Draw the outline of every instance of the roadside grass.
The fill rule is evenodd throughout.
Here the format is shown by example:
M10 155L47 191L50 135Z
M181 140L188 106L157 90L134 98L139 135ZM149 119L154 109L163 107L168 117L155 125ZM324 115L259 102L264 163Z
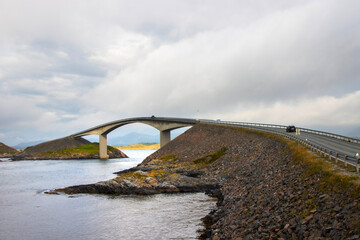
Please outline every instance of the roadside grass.
M334 164L330 163L319 157L311 153L304 147L294 142L288 141L283 140L289 148L295 163L301 165L305 170L304 177L308 177L318 173L320 177L319 184L320 190L324 192L334 192L346 194L355 199L360 197L360 186L359 182L360 178L357 176L352 174L350 175L344 171L342 171L339 169L334 169Z
M338 165L325 161L325 159L318 157L310 152L304 147L288 140L283 140L289 148L295 163L301 165L305 170L303 178L304 177L315 175L319 176L319 190L325 193L334 193L346 196L351 199L355 200L360 198L360 178L353 173L349 172L344 169L340 170ZM356 217L352 216L351 225L359 234L360 231L360 220ZM313 208L317 209L317 205L313 205L312 200L306 202L309 208L310 209L301 213L301 217L303 218L309 214L309 210ZM356 214L357 215L360 210L360 204L353 207L351 214Z

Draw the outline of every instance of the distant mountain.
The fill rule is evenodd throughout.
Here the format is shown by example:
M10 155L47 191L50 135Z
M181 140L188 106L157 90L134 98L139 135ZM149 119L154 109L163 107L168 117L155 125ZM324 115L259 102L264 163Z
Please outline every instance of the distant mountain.
M33 146L46 141L47 140L36 140L38 141L24 142L20 143L14 146L11 146L16 149L22 150L30 146Z
M145 143L160 143L160 133L155 135L152 135L135 132L131 132L131 133L121 136L114 137L108 136L107 141L108 145L119 146L134 144ZM173 139L180 135L182 133L171 133L171 139Z
M133 132L123 136L113 137L109 137L108 135L108 145L118 146L125 145L135 144L142 143L158 143L160 142L160 138L159 135L151 135Z

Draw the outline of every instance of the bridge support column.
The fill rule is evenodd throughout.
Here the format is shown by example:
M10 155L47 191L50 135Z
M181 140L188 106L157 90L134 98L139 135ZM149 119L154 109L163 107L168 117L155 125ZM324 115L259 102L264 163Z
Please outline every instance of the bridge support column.
M160 131L160 148L161 148L169 142L170 142L170 130L166 130L164 131Z
M105 134L100 134L99 137L99 155L100 159L108 159L109 157L109 155L107 153L107 135Z

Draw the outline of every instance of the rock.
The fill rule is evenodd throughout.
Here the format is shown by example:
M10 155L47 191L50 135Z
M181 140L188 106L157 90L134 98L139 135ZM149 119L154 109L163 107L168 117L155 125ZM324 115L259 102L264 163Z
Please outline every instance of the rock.
M352 240L359 239L360 239L360 236L358 235L354 235L348 239Z
M302 222L302 224L305 224L313 218L313 215L310 215L306 217Z
M159 183L155 178L151 177L147 177L145 180L145 182L146 182L151 185L155 186L159 184Z
M334 209L335 212L339 212L343 209L339 206L336 206Z

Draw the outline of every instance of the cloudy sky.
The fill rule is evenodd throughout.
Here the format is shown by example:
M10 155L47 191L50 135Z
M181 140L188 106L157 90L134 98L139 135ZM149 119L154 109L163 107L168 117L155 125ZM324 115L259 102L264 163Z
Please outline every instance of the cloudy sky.
M360 0L272 0L127 0L60 0L0 0L0 141L10 145L21 142L62 137L109 121L136 116L157 116L190 117L283 124L291 124L353 136L360 136Z

